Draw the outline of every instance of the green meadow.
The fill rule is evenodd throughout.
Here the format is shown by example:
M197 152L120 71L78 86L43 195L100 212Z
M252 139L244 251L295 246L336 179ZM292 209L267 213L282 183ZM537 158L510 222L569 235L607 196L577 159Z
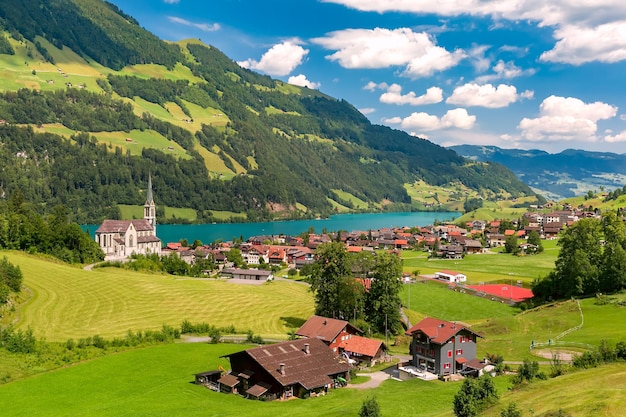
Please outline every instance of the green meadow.
M0 386L0 396L3 400L2 414L7 416L28 415L33 417L44 416L156 416L263 416L279 414L294 416L357 416L362 403L367 397L376 396L384 415L405 416L450 416L452 399L460 383L428 382L417 380L402 382L389 380L373 391L345 388L332 391L325 397L292 400L285 402L262 402L243 399L239 396L217 393L192 383L194 373L215 369L220 365L228 370L229 362L219 356L245 349L250 346L226 344L185 344L181 343L130 351L97 359L84 363ZM499 385L504 389L506 382L504 378Z
M459 260L429 259L427 253L419 251L403 251L403 271L412 275L416 270L421 274L433 274L441 269L458 271L466 275L468 282L476 284L481 282L504 281L513 280L513 284L519 280L527 284L531 283L534 279L546 276L554 267L554 263L558 255L557 240L542 242L544 246L544 252L530 256L518 256L497 252L482 254L470 254Z
M99 268L89 271L16 253L6 253L10 261L20 267L24 275L24 284L32 296L17 312L17 326L24 329L30 327L38 337L42 337L49 341L65 341L70 338L79 338L97 335L108 338L125 335L130 330L159 330L163 324L179 327L184 319L194 323L204 322L220 327L233 326L243 334L249 330L265 338L285 339L289 330L298 326L313 313L313 300L307 286L292 282L273 282L260 285L237 285L224 280L181 278L166 275L141 273L115 268Z

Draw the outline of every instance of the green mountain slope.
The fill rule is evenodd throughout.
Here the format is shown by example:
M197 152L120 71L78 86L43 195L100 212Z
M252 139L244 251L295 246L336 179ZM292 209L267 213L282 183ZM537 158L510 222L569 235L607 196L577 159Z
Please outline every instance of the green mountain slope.
M120 217L119 205L142 205L145 186L150 172L159 205L195 209L198 221L216 221L215 212L244 213L248 220L324 216L340 210L423 209L423 205L409 196L406 185L418 182L439 186L462 184L472 195L485 198L530 196L534 193L505 168L497 164L469 161L435 144L386 127L373 125L349 103L306 88L296 87L243 69L215 48L193 41L166 43L139 27L136 21L102 0L57 0L48 2L7 0L0 3L0 120L0 159L7 168L0 173L0 193L9 194L18 187L29 201L40 203L43 212L60 203L69 206L79 222L98 222L104 217ZM460 200L441 209L459 207Z

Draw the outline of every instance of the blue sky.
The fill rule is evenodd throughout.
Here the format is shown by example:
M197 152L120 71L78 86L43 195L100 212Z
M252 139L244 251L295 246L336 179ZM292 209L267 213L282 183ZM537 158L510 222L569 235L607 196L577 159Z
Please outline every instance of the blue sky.
M453 0L440 2L424 0L111 0L120 8L137 19L142 26L166 41L196 38L216 47L242 66L297 85L306 85L353 104L374 123L400 129L444 146L459 144L494 145L506 148L537 149L556 152L569 148L626 153L626 3L622 0Z

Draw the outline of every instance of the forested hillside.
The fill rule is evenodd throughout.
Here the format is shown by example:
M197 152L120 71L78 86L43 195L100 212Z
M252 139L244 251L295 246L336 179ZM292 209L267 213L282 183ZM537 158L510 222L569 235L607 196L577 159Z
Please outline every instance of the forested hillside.
M0 3L0 145L0 193L5 197L19 189L28 201L35 202L44 214L60 203L69 208L75 221L88 223L121 216L118 204L142 205L148 174L152 176L158 206L194 208L199 222L216 221L213 211L244 214L248 220L326 216L338 210L413 210L425 208L412 201L404 186L420 180L433 185L462 184L483 198L530 196L534 193L502 165L470 161L432 143L386 127L373 125L350 104L310 89L293 86L243 69L215 48L193 41L167 44L141 28L134 19L102 0L57 0L53 2L7 0Z

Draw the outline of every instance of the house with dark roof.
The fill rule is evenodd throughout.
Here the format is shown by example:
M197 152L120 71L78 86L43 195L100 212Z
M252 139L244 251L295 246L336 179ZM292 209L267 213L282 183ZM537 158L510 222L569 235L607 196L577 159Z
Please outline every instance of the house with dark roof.
M105 260L126 258L134 254L156 254L160 255L162 245L161 241L156 235L156 210L152 192L151 177L149 177L146 201L144 205L144 218L133 220L105 220L95 232L95 240L99 245L105 255Z
M294 333L299 337L319 339L332 349L335 353L339 353L339 344L353 335L358 335L363 334L363 331L355 327L345 320L334 319L321 316L313 315Z
M236 387L239 393L250 398L283 399L294 397L305 397L323 392L349 380L351 366L346 359L333 352L323 341L313 338L307 338L256 347L224 356L230 360L232 371L221 379L228 377L229 386Z
M468 363L476 358L477 339L480 335L463 325L434 318L427 317L408 330L405 334L412 337L410 352L414 366L423 368L440 376L453 374L463 371Z

